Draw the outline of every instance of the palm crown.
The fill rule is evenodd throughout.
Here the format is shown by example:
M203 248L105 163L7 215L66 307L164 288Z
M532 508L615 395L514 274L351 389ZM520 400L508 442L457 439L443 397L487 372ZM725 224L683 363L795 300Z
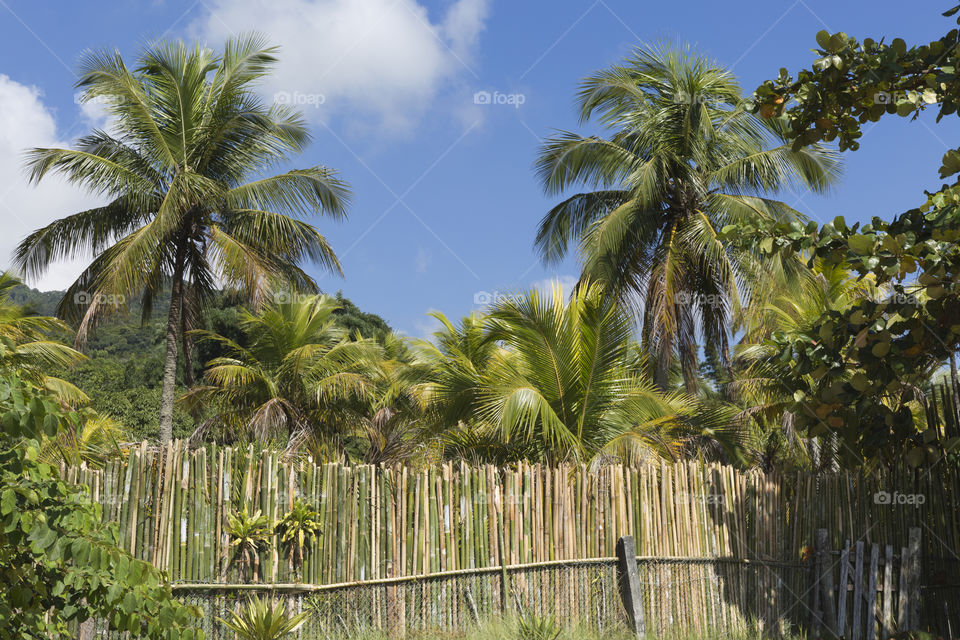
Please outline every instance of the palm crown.
M108 200L107 204L63 218L29 235L16 249L15 264L28 276L37 276L54 261L92 251L94 259L67 291L58 310L62 318L81 321L77 339L81 344L99 317L112 310L110 300L139 296L148 315L156 295L169 286L171 291L161 419L161 439L170 438L178 339L185 334L207 294L223 285L241 292L256 305L278 288L315 291L315 283L299 266L302 260L313 260L337 272L341 267L324 237L303 218L321 212L342 219L348 190L332 170L320 166L263 177L264 173L303 149L310 139L300 114L284 106L264 104L252 90L275 61L272 50L254 36L227 42L221 57L202 47L189 48L181 42L156 44L143 52L135 69L129 69L117 52L89 52L82 58L78 84L84 101L103 102L110 117L109 131L96 130L77 141L76 149L32 149L26 164L35 182L54 171ZM87 308L77 303L92 300Z
M721 232L727 225L754 224L764 220L802 218L800 213L769 196L794 185L820 192L832 185L839 171L836 154L815 145L795 152L785 143L779 122L755 117L742 108L739 87L730 73L684 46L639 49L624 63L586 78L577 97L582 122L598 113L600 124L611 133L605 137L562 132L544 142L536 167L547 193L557 194L580 184L596 189L571 196L550 210L541 222L536 244L546 262L564 257L571 241L578 243L583 270L582 281L601 281L615 298L632 303L643 321L642 342L651 355L656 381L664 387L671 364L679 358L689 391L696 381L697 334L717 346L726 359L730 320L756 283L783 270L759 263L754 254L722 238Z
M447 321L436 335L436 345L421 352L422 359L434 362L434 372L421 392L445 427L459 420L461 428L445 434L453 450L466 448L491 460L503 461L523 457L554 461L565 460L589 461L609 454L628 459L651 452L672 457L689 436L700 433L700 416L694 399L680 392L664 393L651 384L643 369L643 358L636 347L630 317L595 285L580 287L567 302L557 286L551 294L533 291L497 302L486 316L470 317L458 327Z
M246 346L211 332L195 331L195 335L217 343L226 354L207 363L203 384L190 390L182 399L188 408L207 411L210 416L200 429L215 425L224 433L252 435L262 440L278 435L293 449L314 438L340 449L344 435L356 426L355 406L373 384L371 371L383 357L382 349L371 339L352 340L345 329L338 325L333 312L339 307L334 299L321 295L269 303L257 314L245 312L241 321Z

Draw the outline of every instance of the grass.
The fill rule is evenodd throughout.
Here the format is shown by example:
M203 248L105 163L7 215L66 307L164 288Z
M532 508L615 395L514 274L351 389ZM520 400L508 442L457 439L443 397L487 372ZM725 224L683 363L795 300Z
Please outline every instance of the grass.
M578 625L566 626L560 625L552 617L526 614L505 619L497 618L485 620L479 625L463 632L444 632L438 631L424 632L408 631L405 638L409 640L625 640L637 640L635 635L625 628L599 630L592 627ZM651 640L766 640L775 638L779 640L803 640L803 636L776 634L765 631L755 625L750 628L734 631L721 631L702 633L679 630L648 634L645 638ZM381 631L361 631L354 633L332 634L328 636L331 640L388 640L392 637Z

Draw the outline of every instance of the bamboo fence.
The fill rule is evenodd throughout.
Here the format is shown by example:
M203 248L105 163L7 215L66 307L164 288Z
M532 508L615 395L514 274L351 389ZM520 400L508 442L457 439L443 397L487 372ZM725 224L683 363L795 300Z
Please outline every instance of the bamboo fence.
M227 514L246 506L278 521L298 497L307 500L322 515L323 533L305 549L302 573L295 575L277 541L260 554L261 582L307 594L314 606L363 585L381 597L362 617L374 626L447 618L440 627L469 619L475 611L535 605L539 589L547 589L551 599L574 601L599 583L616 598L610 578L616 541L621 535L634 535L650 618L698 626L751 618L770 621L808 619L806 560L817 528L827 528L834 549L847 539L904 547L910 527L923 527L924 558L955 558L960 552L960 526L954 500L960 489L956 473L894 471L881 474L845 473L821 475L742 472L728 466L690 462L632 467L613 465L592 469L576 465L546 466L524 463L502 468L449 462L432 468L353 466L285 460L279 452L212 445L191 449L178 440L159 450L144 443L99 469L72 467L61 469L66 479L86 484L108 520L118 523L125 549L165 571L184 597L219 589L221 598L243 590L225 526ZM612 624L617 616L580 610L595 606L592 600L576 610ZM428 587L438 590L427 601L409 594ZM345 627L342 603L329 608ZM587 571L601 571L606 578L585 578ZM896 496L923 496L907 503ZM578 578L556 582L565 572Z

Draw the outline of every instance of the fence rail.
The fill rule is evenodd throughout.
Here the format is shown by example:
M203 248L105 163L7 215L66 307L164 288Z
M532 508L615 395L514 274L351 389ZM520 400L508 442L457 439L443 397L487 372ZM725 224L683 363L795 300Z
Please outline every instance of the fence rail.
M544 466L524 463L502 468L451 462L421 471L405 467L352 466L284 460L279 452L209 445L194 450L177 441L160 450L142 444L98 470L81 466L61 469L66 478L87 484L104 511L104 518L119 523L124 548L168 573L179 594L197 596L215 584L236 592L242 579L230 558L230 540L225 530L227 514L246 505L277 521L298 497L309 501L323 518L323 533L305 549L302 574L294 573L277 541L260 555L261 581L275 585L317 585L316 593L297 596L308 599L339 590L369 588L400 593L431 581L459 593L453 583L472 581L489 587L492 601L502 597L494 586L503 582L503 567L532 565L518 572L563 573L562 563L595 560L612 571L617 538L633 535L637 553L665 574L649 573L645 589L662 592L663 602L672 602L677 590L696 611L732 610L764 619L776 616L809 620L809 611L792 596L810 588L804 564L811 556L815 529L828 529L830 549L848 539L906 547L911 526L924 529L922 554L932 557L960 556L957 474L947 469L921 475L906 471L821 475L742 472L728 466L690 462L632 467L613 465L592 469L577 465ZM479 608L483 596L471 589L470 596Z

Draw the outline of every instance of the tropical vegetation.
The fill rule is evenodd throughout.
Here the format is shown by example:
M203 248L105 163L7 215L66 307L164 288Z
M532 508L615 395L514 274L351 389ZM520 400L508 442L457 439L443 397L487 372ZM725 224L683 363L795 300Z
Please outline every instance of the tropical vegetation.
M115 525L104 522L100 506L92 501L88 488L63 481L58 468L42 461L43 441L80 428L84 417L63 407L57 395L31 381L8 373L0 376L0 524L0 587L5 595L0 605L0 638L73 638L77 625L93 617L106 621L112 629L155 640L203 638L192 626L198 610L174 599L164 576L150 564L117 547Z
M237 563L244 578L248 581L257 582L260 576L260 551L267 547L274 531L274 524L268 516L257 510L251 513L245 505L242 509L227 516L226 532L230 539L230 544L234 551L230 560Z
M275 64L274 50L252 35L228 41L220 53L174 41L150 45L131 69L116 52L91 52L82 59L78 85L83 100L106 103L110 126L80 138L73 148L29 150L26 169L34 182L56 173L107 201L27 235L14 254L15 267L32 278L63 257L94 256L67 291L48 295L22 287L12 273L0 274L0 586L0 638L68 638L91 616L140 638L201 638L192 626L196 610L175 600L164 575L122 549L87 488L61 479L59 464L100 466L141 438L281 447L288 458L424 466L451 459L506 465L522 460L597 465L697 458L770 471L927 467L960 462L960 388L955 361L960 338L960 147L946 152L938 178L951 181L892 219L849 225L841 218L820 226L776 198L795 186L826 194L841 173L838 150L857 150L864 125L894 114L915 119L926 109L948 117L960 108L960 31L955 29L922 47L819 32L816 61L793 77L786 69L745 98L730 71L681 44L636 49L624 62L585 78L576 97L583 124L595 118L604 135L562 132L544 141L535 168L546 193L566 197L543 217L534 245L548 264L576 251L582 270L574 291L517 291L460 320L434 313L441 326L428 340L409 339L343 297L320 293L306 263L339 273L335 251L309 220L318 215L344 219L350 191L333 170L321 166L272 174L310 141L304 119L291 107L264 103L254 88ZM223 529L234 551L222 564L256 583L262 553L278 542L295 576L309 542L324 533L312 505L290 496L287 513L264 513L239 498ZM263 639L289 635L305 618L254 597L222 623L240 638ZM511 636L555 640L565 633L549 618L518 619Z
M573 293L520 291L456 322L437 312L441 327L428 341L398 336L380 317L362 312L345 298L318 294L302 263L311 259L337 271L334 251L304 218L318 213L344 217L347 185L323 166L262 178L265 169L301 150L310 136L296 111L262 103L251 88L275 63L273 51L253 36L230 41L221 54L176 42L149 47L131 71L116 54L92 53L84 58L79 84L85 99L106 100L113 126L81 139L76 149L36 149L27 158L34 180L54 171L113 200L108 205L62 219L28 236L17 250L17 265L36 276L53 260L93 248L98 256L59 300L20 288L9 274L0 281L0 366L58 394L62 401L87 416L82 428L46 441L47 457L95 460L126 440L173 436L232 443L256 441L317 460L428 464L453 457L501 464L519 460L603 462L695 456L762 468L832 468L839 464L894 463L900 455L919 465L952 442L928 436L952 420L957 381L939 387L942 402L933 403L932 385L954 352L946 338L920 335L954 309L949 262L955 248L946 190L930 200L936 219L912 213L895 222L848 228L839 220L819 231L776 196L795 186L827 192L840 176L839 155L827 145L837 136L852 148L856 134L847 113L874 119L887 112L852 101L818 107L830 117L813 118L807 102L784 103L819 82L850 92L829 68L764 84L752 99L743 99L733 74L686 45L639 48L622 63L587 77L576 96L581 118L600 122L605 136L561 132L545 141L535 167L548 194L587 187L556 205L542 220L535 245L548 263L576 248L583 271ZM844 55L861 66L885 57L934 55L820 34L824 56ZM873 373L893 353L909 359L911 378L906 385ZM133 328L115 313L110 299L146 319L156 307L167 319ZM72 328L93 359L65 345ZM945 90L907 99L918 109ZM826 322L843 317L857 334ZM867 419L870 429L839 429ZM908 82L912 75L893 74L888 81ZM904 347L885 346L903 333ZM923 282L906 282L921 268Z
M293 615L287 613L285 604L274 604L269 600L254 596L240 607L238 611L232 612L229 619L219 619L226 627L235 633L238 640L279 640L293 633L305 622L310 614L306 612Z
M288 106L263 103L253 88L275 63L274 50L252 35L227 42L221 55L201 45L189 47L181 41L158 43L146 49L131 69L117 52L91 51L81 59L77 85L83 100L103 103L110 118L109 131L96 130L78 140L75 149L40 148L29 151L27 167L34 182L55 173L108 200L107 204L61 218L27 236L15 251L14 265L28 277L40 276L53 261L92 253L95 257L63 295L57 313L64 319L78 322L77 344L81 346L103 317L118 312L127 300L139 299L143 316L148 318L159 294L169 290L159 423L161 441L171 440L178 355L189 355L189 329L196 328L203 305L224 284L255 306L274 295L317 290L314 281L301 267L306 260L339 273L336 254L315 227L302 219L320 213L342 220L349 191L333 170L320 166L263 177L263 173L301 151L311 139L301 116Z
M735 77L719 64L682 44L637 49L626 61L585 78L576 96L581 122L596 117L608 137L562 132L544 141L535 169L547 193L554 195L582 185L591 189L566 198L543 216L535 245L546 262L558 261L576 246L582 266L581 282L601 282L608 294L632 309L641 321L642 339L653 381L666 390L671 366L679 362L687 392L696 390L699 346L707 345L727 367L733 316L751 304L755 292L785 285L797 266L792 258L761 261L754 247L718 237L722 229L750 223L804 221L806 216L773 197L794 187L824 193L836 182L840 165L836 152L822 145L791 149L779 120L759 118L746 109Z

